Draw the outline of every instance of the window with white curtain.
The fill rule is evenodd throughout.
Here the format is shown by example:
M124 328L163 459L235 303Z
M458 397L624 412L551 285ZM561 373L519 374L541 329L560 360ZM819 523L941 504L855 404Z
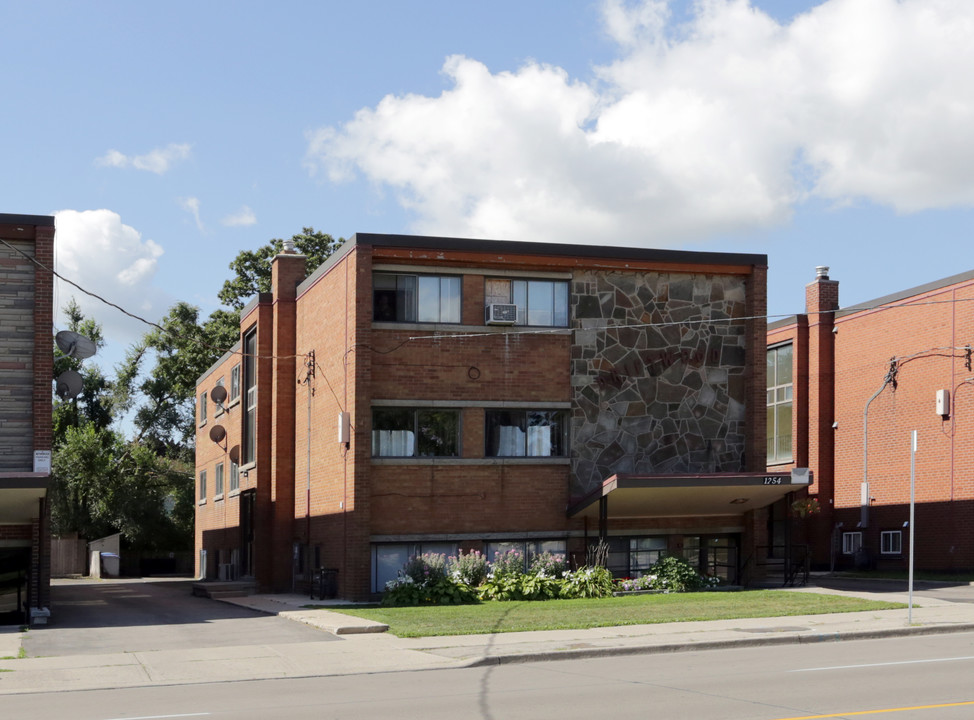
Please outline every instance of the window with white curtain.
M567 412L563 410L505 410L487 410L485 417L485 455L489 457L542 457L563 456L567 455Z
M372 453L374 457L420 457L439 456L454 457L459 455L459 411L455 409L379 407L373 408L372 421Z

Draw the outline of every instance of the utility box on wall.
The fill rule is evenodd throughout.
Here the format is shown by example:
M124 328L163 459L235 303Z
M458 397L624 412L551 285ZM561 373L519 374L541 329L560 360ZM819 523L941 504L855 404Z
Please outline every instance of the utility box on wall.
M936 413L943 417L949 417L950 413L950 391L946 389L941 389L936 391Z

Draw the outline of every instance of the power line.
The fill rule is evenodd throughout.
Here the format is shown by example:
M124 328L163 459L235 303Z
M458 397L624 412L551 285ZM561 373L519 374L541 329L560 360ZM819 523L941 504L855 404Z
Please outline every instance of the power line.
M389 354L414 341L476 338L481 337L536 335L566 335L580 329L599 331L707 324L711 325L736 323L757 320L783 319L803 315L821 315L840 312L846 314L878 310L890 310L929 306L973 302L974 298L954 298L947 300L912 301L906 300L849 307L800 313L756 315L720 318L698 318L674 321L630 324L612 324L583 328L562 327L558 328L510 330L504 332L440 333L418 336L410 336L390 349L381 350L369 344L355 344L346 350L345 355L362 347L378 354ZM133 313L72 281L0 238L0 242L38 267L74 287L83 293L115 309L127 316L156 329L168 336L175 336L174 332L137 314ZM286 359L307 358L309 354L273 355L247 354L237 350L215 346L195 338L189 338L190 342L211 350L258 359Z

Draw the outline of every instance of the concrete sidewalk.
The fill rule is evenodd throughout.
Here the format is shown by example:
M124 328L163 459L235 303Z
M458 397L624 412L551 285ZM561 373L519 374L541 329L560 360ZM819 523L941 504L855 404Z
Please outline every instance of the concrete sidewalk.
M384 631L385 627L331 610L302 608L312 602L304 595L264 595L221 600L311 625L338 636L340 641L223 647L176 651L155 651L58 657L18 658L21 632L0 628L0 694L60 691L337 675L469 667L492 664L598 656L796 643L806 643L930 633L974 631L974 603L929 598L915 599L911 625L907 625L907 609L838 614L659 624L589 629L425 638L398 638ZM806 588L795 591L851 595L906 603L906 594L858 592Z

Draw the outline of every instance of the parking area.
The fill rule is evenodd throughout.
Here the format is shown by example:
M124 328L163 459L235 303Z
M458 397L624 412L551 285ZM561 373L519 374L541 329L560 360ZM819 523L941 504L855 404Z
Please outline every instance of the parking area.
M33 628L25 634L22 644L27 657L51 657L165 650L177 650L250 645L335 641L341 642L340 638L319 629L231 604L193 596L189 579L99 579L53 580L52 585L52 615L50 624Z

